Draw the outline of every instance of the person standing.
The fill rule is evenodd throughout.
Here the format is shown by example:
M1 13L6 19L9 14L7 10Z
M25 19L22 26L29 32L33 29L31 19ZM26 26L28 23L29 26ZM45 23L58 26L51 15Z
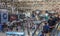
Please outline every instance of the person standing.
M54 24L55 26L53 18L51 16L48 21L49 29L50 27L50 33L52 31L54 27L53 28Z
M43 26L43 30L45 36L49 31L49 26L47 22L43 23L46 25Z
M3 32L7 31L7 27L6 23L3 23Z

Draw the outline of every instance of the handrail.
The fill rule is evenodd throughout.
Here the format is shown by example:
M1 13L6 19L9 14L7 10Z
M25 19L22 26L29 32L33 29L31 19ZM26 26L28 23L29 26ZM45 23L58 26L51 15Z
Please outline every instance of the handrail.
M39 26L35 29L33 34L31 35L34 36L35 35L37 30L41 24L42 22L41 23L37 25Z

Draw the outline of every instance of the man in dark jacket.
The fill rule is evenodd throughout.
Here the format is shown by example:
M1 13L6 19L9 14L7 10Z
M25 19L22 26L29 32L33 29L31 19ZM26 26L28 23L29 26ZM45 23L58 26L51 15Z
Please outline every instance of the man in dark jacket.
M48 21L49 26L50 30L50 32L51 32L56 24L56 20L57 21L55 18L50 17L50 19Z
M49 26L53 26L54 25L54 21L52 17L50 17L50 19L48 21Z

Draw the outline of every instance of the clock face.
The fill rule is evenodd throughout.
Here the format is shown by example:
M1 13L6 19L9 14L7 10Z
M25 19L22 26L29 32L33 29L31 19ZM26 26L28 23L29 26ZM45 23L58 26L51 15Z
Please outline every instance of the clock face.
M6 19L7 19L7 14L3 14L3 18Z

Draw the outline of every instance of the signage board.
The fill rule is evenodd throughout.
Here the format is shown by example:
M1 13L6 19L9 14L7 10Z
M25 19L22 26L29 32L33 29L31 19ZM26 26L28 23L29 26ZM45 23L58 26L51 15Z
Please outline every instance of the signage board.
M12 35L17 36L25 36L24 32L6 32L6 35L9 36L14 36Z
M1 23L5 23L8 22L8 13L6 12L1 12Z
M40 24L42 22L40 21L33 21L34 24Z

